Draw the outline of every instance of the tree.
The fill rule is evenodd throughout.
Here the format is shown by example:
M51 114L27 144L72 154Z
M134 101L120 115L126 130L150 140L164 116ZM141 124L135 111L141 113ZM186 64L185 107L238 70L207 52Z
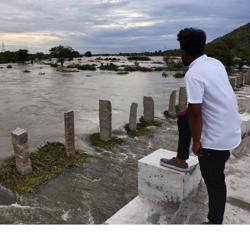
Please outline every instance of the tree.
M28 51L29 50L21 49L16 52L17 56L17 61L19 62L23 62L27 61L29 56Z
M85 54L85 57L92 57L92 55L91 51L87 51Z
M62 67L66 59L73 59L74 57L78 57L80 56L79 52L78 52L74 50L70 47L66 47L59 45L61 46L54 47L50 49L50 56L57 59L57 62L61 63L61 65Z

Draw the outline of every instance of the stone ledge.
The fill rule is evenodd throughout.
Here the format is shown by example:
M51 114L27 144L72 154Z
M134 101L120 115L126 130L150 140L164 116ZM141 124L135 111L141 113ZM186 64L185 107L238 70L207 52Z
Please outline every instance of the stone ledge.
M171 158L176 156L176 152L170 151L164 149L160 149L156 151L145 157L138 162L138 189L139 195L150 200L154 202L160 203L171 202L180 202L192 192L193 190L197 188L200 182L201 178L200 171L198 167L198 161L197 157L190 156L189 160L187 161L189 168L186 172L182 172L177 170L167 168L160 165L160 158Z

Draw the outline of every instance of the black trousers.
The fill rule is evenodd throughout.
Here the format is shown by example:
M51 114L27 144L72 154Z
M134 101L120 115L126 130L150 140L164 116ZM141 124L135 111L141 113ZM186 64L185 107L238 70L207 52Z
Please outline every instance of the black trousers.
M199 163L202 176L206 185L208 194L209 202L209 210L207 218L212 222L216 224L222 224L224 215L226 201L226 197L227 193L225 179L224 171L226 162L230 156L230 151L228 150L224 151L214 150L203 148L202 150L202 154L199 158ZM177 121L179 134L179 139L178 143L177 156L184 160L188 159L189 155L189 151L191 139L191 132L189 126L188 118L188 114L183 116L179 116Z

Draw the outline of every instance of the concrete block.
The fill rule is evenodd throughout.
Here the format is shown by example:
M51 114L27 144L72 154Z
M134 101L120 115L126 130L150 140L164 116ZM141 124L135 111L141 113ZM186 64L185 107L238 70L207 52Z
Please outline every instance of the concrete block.
M145 198L157 203L176 202L180 202L196 189L197 189L199 185L201 180L201 176L197 157L190 156L188 163L189 167L186 172L182 172L164 167L160 165L160 158L171 158L176 156L176 152L170 151L164 149L160 149L143 158L138 162L138 189L139 195Z
M158 204L143 198L139 196L135 198L117 212L110 218L104 224L131 224L170 224L175 214L179 207L179 204L170 203L166 206L162 206Z

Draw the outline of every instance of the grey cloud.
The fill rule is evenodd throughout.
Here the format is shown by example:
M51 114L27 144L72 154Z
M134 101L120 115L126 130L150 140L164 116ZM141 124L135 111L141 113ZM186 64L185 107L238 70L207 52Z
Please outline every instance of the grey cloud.
M86 50L91 48L94 52L107 52L138 51L162 49L177 48L178 44L174 36L181 28L194 26L204 29L207 33L209 41L218 36L222 35L243 24L248 23L250 19L249 14L250 5L249 0L222 0L218 1L212 0L209 1L205 0L159 0L155 1L147 0L136 0L132 1L124 0L117 1L105 0L42 0L9 0L6 2L0 2L0 40L1 38L1 33L45 33L49 35L58 37L57 41L45 41L38 46L31 41L27 41L27 48L31 50L46 50L50 47L60 43L71 46L84 52ZM18 42L12 46L17 48L21 46Z

